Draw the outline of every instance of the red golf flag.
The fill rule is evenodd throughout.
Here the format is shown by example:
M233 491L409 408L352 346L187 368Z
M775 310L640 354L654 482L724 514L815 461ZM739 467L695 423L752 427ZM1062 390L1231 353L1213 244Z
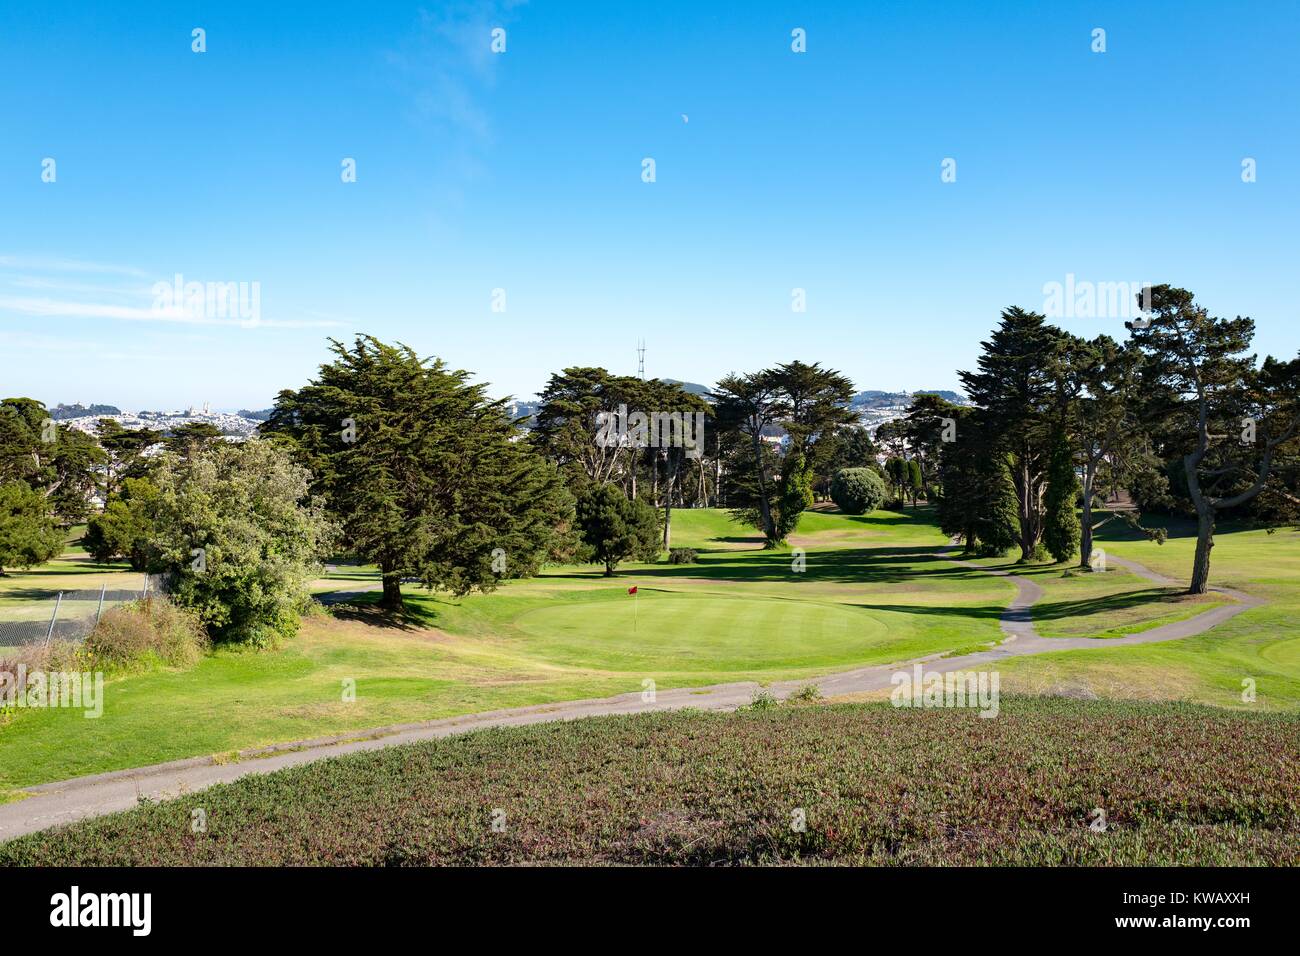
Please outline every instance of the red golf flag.
M627 593L631 595L637 593L637 586L633 586L628 588Z

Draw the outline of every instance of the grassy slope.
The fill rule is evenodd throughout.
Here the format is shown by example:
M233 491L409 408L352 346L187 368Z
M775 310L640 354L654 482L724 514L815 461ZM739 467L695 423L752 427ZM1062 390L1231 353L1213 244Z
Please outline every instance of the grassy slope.
M593 568L555 568L535 580L508 582L497 593L450 601L412 592L412 622L404 627L378 627L372 617L307 619L299 638L273 654L220 651L185 673L162 671L110 680L103 718L87 721L76 711L20 711L0 731L0 790L88 773L341 731L491 709L637 691L647 676L663 687L800 677L867 663L886 663L926 653L971 649L999 639L998 616L1014 592L1010 583L930 556L944 544L923 511L855 518L820 512L806 514L793 544L806 550L807 571L794 573L791 550L762 551L755 536L719 512L683 511L674 514L674 545L709 549L695 566L631 566L613 582ZM1133 588L1136 580L1122 574L1066 579L1058 569L1043 571L1048 613L1056 596L1097 627L1113 625L1104 588ZM1206 686L1183 677L1189 655L1180 641L1160 664L1159 696L1206 699ZM1078 665L1064 654L1053 670L1010 669L1027 686L1065 681ZM1147 648L1124 648L1115 669L1150 676ZM336 577L348 588L369 580L367 569L340 568ZM1296 706L1300 687L1279 696L1270 682L1270 706ZM342 702L342 681L357 680L357 701ZM1300 676L1300 661L1281 658L1277 671ZM633 582L643 589L635 604L625 590ZM1154 603L1145 612L1159 617L1168 610ZM1295 543L1274 541L1298 555ZM1144 613L1139 601L1124 613Z
M212 788L196 795L19 839L0 846L0 865L383 865L552 863L715 864L790 863L1121 865L1300 864L1300 766L1294 759L1300 715L1245 715L1175 704L1150 705L1014 698L1004 700L1001 717L984 720L965 710L897 710L890 706L792 706L733 714L653 714L490 731L325 761ZM1106 832L1089 830L1089 814L1098 806L1106 811ZM205 810L207 832L191 832L191 810ZM800 810L806 826L791 827Z

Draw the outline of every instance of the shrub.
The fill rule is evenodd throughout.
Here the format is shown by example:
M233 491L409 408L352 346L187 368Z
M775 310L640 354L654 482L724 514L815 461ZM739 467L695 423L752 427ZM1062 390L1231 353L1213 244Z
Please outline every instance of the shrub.
M266 647L297 632L300 611L309 603L308 583L321 572L317 558L330 546L334 531L319 500L309 496L310 473L292 460L286 450L256 438L236 445L217 441L184 458L166 454L156 476L159 494L154 523L158 570L168 572L167 590L173 602L194 609L213 639Z
M170 666L187 667L197 662L208 646L208 638L196 612L179 606L163 598L155 597L113 608L105 612L84 643L85 652L93 661L106 667L129 669L143 665L155 660Z
M886 496L886 489L883 481L872 468L845 468L836 472L831 483L831 498L843 512L853 515L859 515L871 512L880 507Z
M1046 545L1040 542L1035 546L1031 556L1031 561L1039 563L1055 562L1062 559L1058 559L1054 556Z
M671 548L669 554L669 564L694 564L697 560L697 550L689 548Z
M809 683L804 685L794 692L788 697L788 701L809 703L818 701L823 697L817 684L813 683Z
M774 709L779 706L779 702L775 696L767 689L759 689L752 694L751 701L747 709L759 711L764 711Z
M64 640L54 640L48 646L43 643L30 644L8 650L0 659L0 728L11 721L17 708L9 701L26 692L28 678L36 671L48 672L55 671L79 672L87 669L87 655L81 645Z

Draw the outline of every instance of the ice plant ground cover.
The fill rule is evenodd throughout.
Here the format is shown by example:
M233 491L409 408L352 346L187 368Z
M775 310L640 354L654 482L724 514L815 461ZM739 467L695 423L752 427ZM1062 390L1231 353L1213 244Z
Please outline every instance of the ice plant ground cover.
M795 703L725 714L686 711L498 729L322 761L0 844L0 865L384 865L570 863L597 864L990 864L1139 865L1300 864L1300 714L1248 714L1193 705L1005 697L997 719L982 719L972 710L899 710L886 703L836 705Z

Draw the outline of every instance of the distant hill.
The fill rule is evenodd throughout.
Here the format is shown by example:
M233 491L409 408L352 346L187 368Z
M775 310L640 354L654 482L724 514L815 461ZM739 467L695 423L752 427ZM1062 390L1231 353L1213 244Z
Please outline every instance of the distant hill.
M254 411L241 409L236 413L241 417L257 421L268 421L273 409L266 409L258 411Z
M93 404L89 406L78 404L66 405L61 403L48 410L51 419L58 421L91 416L107 416L121 414L121 410L115 406L100 404Z
M710 387L695 383L678 380L670 378L660 378L659 381L670 385L675 384L680 386L683 391L693 394L707 396L711 394L712 390Z

